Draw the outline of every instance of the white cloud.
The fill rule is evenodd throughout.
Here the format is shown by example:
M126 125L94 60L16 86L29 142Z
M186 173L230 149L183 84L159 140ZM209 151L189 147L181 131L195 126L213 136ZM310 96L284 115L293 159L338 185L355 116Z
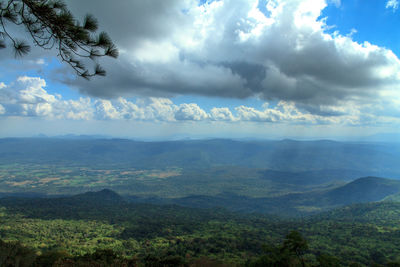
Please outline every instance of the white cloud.
M104 99L63 100L44 91L45 84L31 80L37 85L19 90L4 89L9 95L0 92L0 98L14 99L15 103L1 102L8 114L22 114L26 116L61 117L80 119L120 119L174 121L181 119L234 121L239 117L264 121L281 121L288 118L281 108L257 109L253 110L249 107L227 110L217 108L202 112L192 107L183 107L168 102L167 98L177 95L200 95L242 99L248 97L256 97L268 102L294 103L300 113L314 115L314 121L333 120L331 114L336 113L349 103L359 107L382 108L374 101L390 87L394 90L400 90L400 63L396 55L390 50L367 42L359 44L351 38L357 29L352 29L350 33L328 33L327 19L321 18L322 12L328 4L341 5L340 0L266 0L266 15L258 9L259 0L232 0L210 1L200 6L198 1L178 0L116 1L98 0L94 6L90 1L69 0L68 5L77 16L84 15L88 9L100 19L101 27L109 32L121 51L121 56L118 60L106 61L104 65L108 72L107 77L92 80L88 82L79 79L66 82L78 86L83 93ZM47 57L37 53L35 58L26 62L30 68L34 65L47 65ZM398 0L387 0L385 8L398 9ZM142 102L127 101L126 97L142 97ZM10 87L16 87L18 83L29 83L21 80ZM297 115L300 121L308 118Z
M199 121L204 120L208 118L208 114L203 110L196 104L192 103L188 104L181 104L175 114L175 119L178 120L186 120Z
M91 106L92 100L91 102L90 98L84 98L82 97L78 100L58 101L58 105L60 110L64 110L65 111L64 116L66 119L79 120L88 120L93 119L93 112L94 108Z
M204 120L208 118L208 114L196 104L187 104L175 105L170 99L164 98L140 98L134 103L122 97L114 100L101 99L93 100L89 98L80 98L76 100L63 100L61 95L56 95L50 94L45 90L46 84L45 80L41 78L24 76L18 78L17 81L8 85L0 82L0 115L15 116L25 116L40 117L52 119L93 120L91 119L104 120L127 120L150 121L166 121L166 122L191 120L196 121Z
M117 111L117 110L109 100L98 100L95 105L96 111L97 116L98 115L97 119L121 119L121 113Z
M210 114L210 118L215 121L235 121L236 119L233 115L229 108L217 108L215 107L211 109Z
M177 105L171 99L165 98L145 97L131 100L121 97L112 100L102 99L81 98L74 100L64 100L61 95L54 95L47 92L45 79L24 76L17 79L14 83L8 84L0 83L0 116L39 117L52 120L65 120L132 121L174 123L191 121L196 122L235 123L239 122L303 124L314 125L326 124L341 125L378 125L393 124L400 125L400 94L397 89L389 86L380 92L380 96L367 103L361 102L357 98L340 101L334 104L321 104L316 106L281 100L275 104L264 103L261 108L242 105L231 109L226 107L212 107L208 112L195 103L184 103Z
M167 97L188 94L234 98L258 97L270 102L282 101L293 102L311 112L318 111L320 106L340 106L343 102L356 100L359 105L371 102L389 85L399 90L400 72L400 63L396 55L388 49L368 43L357 43L351 38L357 29L353 29L350 33L329 33L325 30L331 27L320 15L329 2L340 6L340 0L269 0L266 5L269 14L263 14L258 8L258 0L234 0L212 1L200 6L196 1L172 1L161 7L158 1L148 1L140 4L136 1L126 2L98 0L102 3L97 5L94 13L98 12L105 21L107 28L117 36L116 41L124 52L124 56L110 67L107 78L88 82L79 80L70 82L80 87L83 92L103 98L113 98L121 96L148 96ZM108 9L121 9L121 5L131 6L137 16L122 16L108 20ZM91 5L82 1L72 0L72 6ZM397 8L397 1L390 0L387 4L392 8ZM144 17L143 10L150 10L155 7L155 12ZM271 114L260 118L272 119L275 117ZM130 28L120 29L121 25L129 25ZM134 19L136 23L126 23Z
M336 7L340 7L341 3L341 0L331 0L329 1L336 5Z
M300 111L293 102L287 103L289 102L281 101L274 107L269 107L268 102L263 105L264 110L258 110L252 107L240 106L236 108L238 115L239 120L245 121L266 122L283 122L306 123L314 123L321 119L320 116L314 115L304 112Z
M175 113L177 109L177 106L173 104L173 103L170 99L162 98L154 98L152 97L147 99L139 99L138 103L143 113L143 120L169 121L174 121Z
M393 12L397 10L399 6L399 4L398 0L388 0L386 3L386 7L387 9L392 8L393 10Z
M26 116L41 117L57 119L65 118L70 119L91 119L91 106L89 98L81 98L78 100L62 100L60 96L50 94L45 90L46 84L45 80L37 77L30 77L24 76L18 78L16 82L6 85L3 83L2 89L0 91L0 103L5 107L6 111L5 115L16 116Z

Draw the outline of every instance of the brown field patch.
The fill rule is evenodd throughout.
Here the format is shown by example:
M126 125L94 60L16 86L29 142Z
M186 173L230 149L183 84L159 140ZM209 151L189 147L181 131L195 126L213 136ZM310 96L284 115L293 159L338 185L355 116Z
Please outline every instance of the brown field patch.
M32 184L35 182L30 180L24 180L26 181L18 182L13 182L7 181L6 183L11 185L14 186L22 186Z
M119 173L122 175L126 175L135 174L135 171L124 171Z
M149 176L157 178L163 179L175 176L179 176L181 173L178 171L162 171L158 172L154 172L149 175Z
M89 185L93 185L104 184L108 182L105 180L97 180L99 181L94 181L89 184Z
M88 170L92 172L102 173L107 175L111 174L111 170L104 170L99 169L95 170Z
M48 178L43 178L38 181L43 184L44 184L54 181L60 180L60 178L58 177L50 177Z

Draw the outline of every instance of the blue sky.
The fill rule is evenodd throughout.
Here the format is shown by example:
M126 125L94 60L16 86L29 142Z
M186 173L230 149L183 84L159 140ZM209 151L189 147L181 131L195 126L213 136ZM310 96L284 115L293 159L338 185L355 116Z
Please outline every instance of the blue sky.
M327 16L327 24L337 26L333 30L337 30L343 34L350 33L354 28L358 32L352 36L354 41L361 42L367 41L377 45L387 47L397 54L400 54L400 36L397 30L400 23L400 17L397 11L397 8L390 7L386 7L387 2L380 0L369 0L367 1L357 0L351 1L342 1L339 7L333 4L330 5L324 10L322 16Z
M49 135L73 134L96 134L145 139L226 137L231 138L352 138L386 132L397 133L400 123L400 62L399 5L397 1L370 0L330 1L319 0L207 1L172 1L167 4L154 0L145 2L121 0L113 4L105 0L97 1L94 9L89 1L68 0L67 5L77 17L81 17L90 10L98 19L102 28L108 32L120 50L120 57L116 60L105 59L100 61L107 71L107 76L86 81L76 77L69 67L59 61L54 51L49 52L34 48L31 54L21 59L13 58L9 49L0 49L0 136L31 136L41 133Z

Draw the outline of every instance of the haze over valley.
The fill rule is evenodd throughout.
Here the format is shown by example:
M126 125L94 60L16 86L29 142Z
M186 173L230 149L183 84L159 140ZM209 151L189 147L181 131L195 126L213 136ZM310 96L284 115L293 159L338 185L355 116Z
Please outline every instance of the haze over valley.
M2 195L25 194L36 194L45 196L70 195L108 188L134 202L147 202L161 204L175 204L200 208L221 207L236 211L299 215L321 211L348 204L379 201L398 193L400 182L400 144L386 143L357 143L322 140L318 141L297 141L293 140L271 141L241 141L218 139L185 141L143 142L121 139L8 138L0 141L1 179L0 187Z

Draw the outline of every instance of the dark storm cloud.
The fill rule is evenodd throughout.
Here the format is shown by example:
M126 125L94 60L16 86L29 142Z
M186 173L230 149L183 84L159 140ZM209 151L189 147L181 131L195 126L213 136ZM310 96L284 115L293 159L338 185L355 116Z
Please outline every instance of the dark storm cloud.
M182 0L170 0L166 1L152 0L139 1L135 0L119 0L115 1L103 0L88 0L84 1L78 0L66 0L68 6L77 18L83 18L85 14L89 13L94 15L99 21L100 28L108 32L113 39L123 48L132 48L140 42L147 39L154 41L160 40L171 35L171 30L175 29L186 22L186 18L180 9Z
M69 0L68 3L73 12L82 15L89 11L99 18L101 27L109 32L121 50L121 57L116 61L103 61L108 74L105 78L94 79L89 82L78 79L65 80L71 85L78 87L80 91L90 95L113 98L113 97L134 95L165 96L184 94L191 94L237 98L257 96L267 100L278 100L293 101L300 104L311 112L317 112L320 105L333 105L339 101L355 98L367 100L374 97L387 86L398 82L397 72L399 68L398 58L389 50L368 44L358 44L352 41L350 37L325 34L325 21L316 21L325 5L322 1L275 1L276 8L271 7L271 18L264 17L254 9L258 1L235 1L231 0L219 1L202 8L193 3L182 1L130 1L126 0L114 1L87 1Z
M183 63L171 65L144 64L135 66L123 60L104 65L107 70L107 76L97 78L87 81L83 79L75 79L74 76L68 75L61 78L63 82L73 86L78 86L81 92L90 95L101 97L111 98L121 96L128 96L134 94L148 96L167 97L179 94L196 94L210 96L215 96L232 97L232 93L237 97L243 98L251 95L252 93L249 89L245 87L245 81L239 75L233 74L230 69L212 65L201 66L195 63ZM177 69L181 69L180 73Z

